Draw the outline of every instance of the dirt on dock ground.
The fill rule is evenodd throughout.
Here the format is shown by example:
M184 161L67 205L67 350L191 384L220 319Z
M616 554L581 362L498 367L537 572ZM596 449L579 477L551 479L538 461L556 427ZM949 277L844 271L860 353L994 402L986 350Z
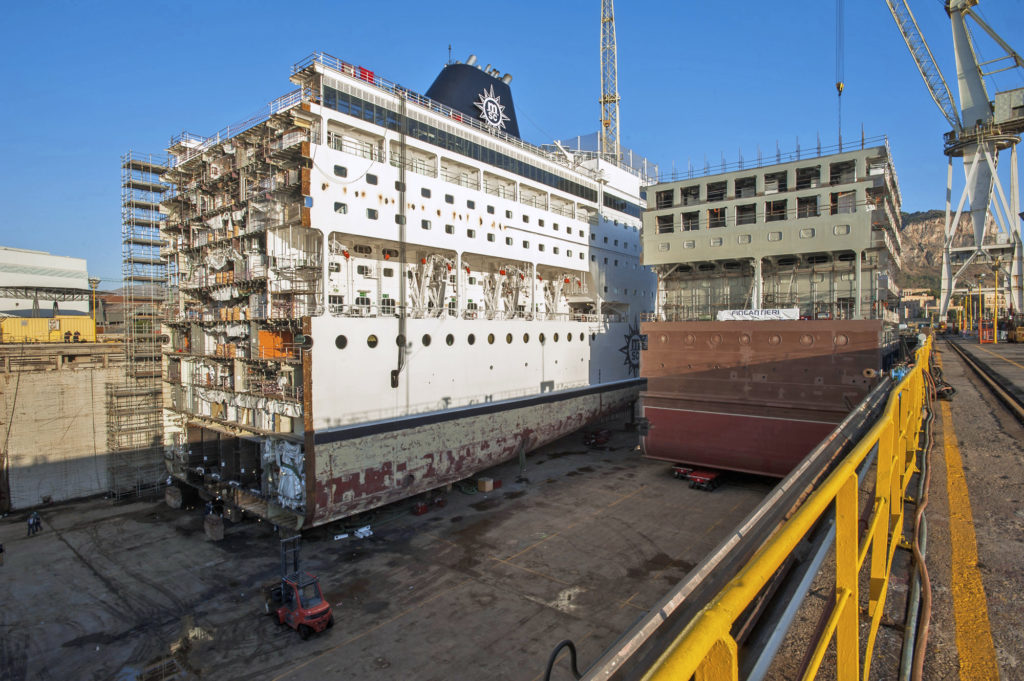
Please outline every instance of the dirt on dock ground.
M93 499L39 509L43 531L29 538L24 512L0 520L0 540L7 551L0 584L0 679L133 679L146 667L197 679L435 679L480 678L534 681L541 678L550 651L563 638L576 641L582 669L592 662L755 507L775 484L769 479L733 474L713 493L699 491L672 477L669 464L641 459L635 433L611 421L611 440L601 447L587 447L580 432L529 455L523 472L514 461L484 472L501 487L470 495L455 489L423 515L412 515L412 499L343 525L312 530L302 538L303 569L319 575L325 596L334 606L336 626L306 641L264 615L260 586L278 578L279 547L274 527L250 519L226 524L223 541L207 541L203 528L203 509L173 510L157 500L122 503ZM334 539L347 530L369 523L370 537ZM562 662L553 678L569 678L567 661Z

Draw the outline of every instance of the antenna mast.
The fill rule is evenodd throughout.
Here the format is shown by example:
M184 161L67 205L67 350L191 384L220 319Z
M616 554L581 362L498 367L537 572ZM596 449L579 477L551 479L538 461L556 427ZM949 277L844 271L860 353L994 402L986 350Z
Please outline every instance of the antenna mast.
M602 110L599 138L599 152L602 157L617 162L620 156L619 133L619 97L617 87L617 54L614 19L614 0L602 0L601 33L601 95L600 102Z

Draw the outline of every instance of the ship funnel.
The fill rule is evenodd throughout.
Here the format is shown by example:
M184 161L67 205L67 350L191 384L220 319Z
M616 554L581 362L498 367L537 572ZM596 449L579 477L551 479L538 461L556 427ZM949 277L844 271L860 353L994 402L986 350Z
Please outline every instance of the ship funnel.
M477 57L475 54L471 54L465 63L470 66L476 65Z
M506 73L501 79L503 83L508 84L510 83L513 77L511 73Z
M470 55L464 64L452 63L446 65L425 94L429 98L449 107L469 120L479 122L496 132L500 132L519 138L519 132L510 84L512 74L504 74L490 64L480 67L476 55Z

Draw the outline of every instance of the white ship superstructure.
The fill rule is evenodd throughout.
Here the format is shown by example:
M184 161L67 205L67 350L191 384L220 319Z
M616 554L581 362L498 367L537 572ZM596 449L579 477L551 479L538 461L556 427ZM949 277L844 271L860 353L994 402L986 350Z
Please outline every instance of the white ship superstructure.
M174 197L168 200L167 252L179 277L180 298L172 317L167 372L177 445L170 467L175 476L278 523L319 524L443 485L542 445L632 402L638 397L639 314L653 309L654 277L640 265L641 171L557 144L539 149L518 139L507 76L466 63L448 64L425 97L320 52L292 68L298 91L272 103L264 116L208 139L182 135L172 146Z

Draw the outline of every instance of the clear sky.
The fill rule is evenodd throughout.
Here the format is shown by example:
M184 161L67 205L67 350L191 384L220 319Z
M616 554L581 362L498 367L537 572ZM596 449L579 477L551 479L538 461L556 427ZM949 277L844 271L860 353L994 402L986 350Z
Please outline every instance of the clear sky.
M161 153L175 132L208 135L257 111L266 102L294 88L288 80L291 65L317 49L366 68L411 89L425 92L449 55L463 61L471 54L514 76L512 87L522 137L537 144L595 131L600 115L600 0L432 3L397 0L390 2L167 2L38 2L11 3L0 23L0 244L87 258L91 275L103 277L103 290L120 286L120 155L128 150ZM690 0L619 0L616 4L621 142L660 165L663 172L715 162L771 156L777 144L784 150L837 142L835 2L824 0L694 2ZM868 136L888 134L907 212L944 206L946 165L940 142L948 126L931 100L883 0L845 1L844 141L858 140L862 126ZM950 85L956 87L949 24L941 0L911 0L911 7ZM1024 0L982 0L980 14L1018 51L1024 50ZM997 79L1000 90L1024 86L1017 72ZM983 59L995 56L990 43L981 43Z

